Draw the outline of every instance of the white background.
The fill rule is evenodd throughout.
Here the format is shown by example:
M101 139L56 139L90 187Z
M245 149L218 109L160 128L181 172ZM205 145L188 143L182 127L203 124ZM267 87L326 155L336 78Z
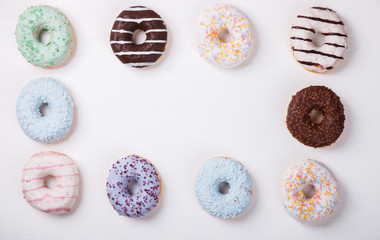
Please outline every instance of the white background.
M0 239L261 239L380 239L380 179L379 134L380 100L378 71L380 11L380 0L350 1L345 0L327 1L236 0L229 2L245 12L252 24L256 41L253 56L240 67L230 70L218 69L199 58L196 46L197 19L203 9L212 5L213 1L202 0L182 1L177 0L141 1L112 0L96 1L84 0L10 1L0 0L0 107L1 111L0 140L1 163L0 172ZM309 158L323 162L336 176L343 188L344 194L339 210L328 224L315 226L299 223L288 215L281 202L280 179L285 168L294 161ZM315 5L326 6L338 11L347 27L349 38L349 48L346 58L338 68L324 75L307 72L293 59L289 44L290 27L296 15L305 8ZM40 212L29 206L23 198L21 190L21 170L25 161L35 152L53 150L67 154L79 164L82 183L78 203L70 215L56 216ZM17 122L15 107L19 91L28 81L40 77L53 77L63 82L71 92L76 106L74 123L68 137L63 141L52 144L35 143L23 133ZM29 64L18 51L14 33L19 16L29 5L46 4L57 7L64 12L72 24L75 33L76 47L70 59L65 65L55 69L42 69ZM246 166L255 182L254 203L244 216L231 220L222 220L212 217L202 210L194 196L194 181L197 171L204 162L216 156L232 156ZM315 149L302 145L290 135L285 123L287 106L293 94L310 85L324 85L330 87L342 98L346 115L345 130L337 142L330 147ZM146 5L157 11L167 23L169 34L167 49L161 62L150 69L133 69L123 65L113 54L109 44L109 36L114 20L122 9L131 5ZM150 160L162 175L163 189L160 204L152 214L142 219L134 219L118 216L109 203L106 195L105 184L108 171L114 161L129 154L138 154Z

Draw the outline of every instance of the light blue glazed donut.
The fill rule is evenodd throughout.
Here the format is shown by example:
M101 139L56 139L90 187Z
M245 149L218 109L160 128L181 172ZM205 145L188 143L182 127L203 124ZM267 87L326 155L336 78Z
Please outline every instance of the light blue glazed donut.
M16 111L18 120L21 127L25 134L35 141L51 143L64 137L70 128L73 118L73 102L69 92L62 83L55 79L51 78L39 78L31 81L22 89L17 101ZM40 106L46 103L51 111L48 115L43 116L40 111Z
M245 167L237 161L235 159L223 157L219 157L210 160L205 163L200 170L197 175L195 186L195 194L202 208L211 215L217 217L225 219L236 217L248 209L252 198L252 182L249 174ZM228 193L224 194L219 191L219 183L227 183L230 188Z

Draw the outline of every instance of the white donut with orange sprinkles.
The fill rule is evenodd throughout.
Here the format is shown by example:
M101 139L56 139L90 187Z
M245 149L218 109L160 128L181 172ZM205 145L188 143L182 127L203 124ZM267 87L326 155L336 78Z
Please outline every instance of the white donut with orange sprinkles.
M253 42L253 35L249 21L239 10L229 5L216 4L213 8L207 9L201 19L199 33L199 43L198 47L201 57L208 62L224 68L232 68L237 66L246 60L252 48ZM231 38L229 39L223 39L223 33Z
M288 169L285 173L283 179L283 196L284 206L288 213L298 220L310 223L320 223L332 216L340 197L340 192L339 185L332 173L321 164L316 161L308 159L309 160L303 160Z

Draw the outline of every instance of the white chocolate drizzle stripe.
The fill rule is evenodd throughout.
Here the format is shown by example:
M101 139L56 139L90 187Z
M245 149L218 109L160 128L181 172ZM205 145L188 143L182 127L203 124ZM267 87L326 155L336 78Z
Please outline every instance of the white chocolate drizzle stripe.
M134 42L132 41L110 41L110 44L134 44ZM142 44L147 43L166 43L166 40L147 40L142 43Z
M121 29L112 29L111 32L121 33L134 34L134 32ZM146 34L152 32L167 32L167 29L151 29L144 32Z
M131 41L110 41L110 44L132 44L135 42Z
M112 29L111 32L122 33L134 34L135 33L131 31L127 31L122 29L118 30L120 29Z
M163 54L163 52L157 51L151 51L141 52L143 51L137 52L130 51L126 52L117 52L114 54L119 56L122 55L143 55L158 54Z
M153 62L142 62L140 63L126 63L126 65L134 67L142 67L149 66L155 63Z
M144 7L136 7L134 8L127 8L123 11L142 11L151 10L151 9Z
M145 31L146 34L152 32L167 32L167 29L152 29Z
M139 23L146 21L163 21L162 18L143 18L137 19L123 18L119 18L121 17L117 18L116 17L116 21L128 22L132 22Z

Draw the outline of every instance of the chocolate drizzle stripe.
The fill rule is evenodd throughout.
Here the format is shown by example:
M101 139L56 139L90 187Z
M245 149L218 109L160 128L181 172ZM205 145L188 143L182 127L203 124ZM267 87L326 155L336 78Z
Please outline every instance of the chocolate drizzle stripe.
M308 39L297 37L291 37L292 40L300 40L310 42L312 42L312 39Z
M121 33L134 34L134 32L121 29L112 29L111 32Z
M297 61L301 64L311 66L318 66L316 67L320 66L323 67L318 63L317 63L306 61Z
M143 18L135 19L127 18L123 18L117 17L115 21L127 22L131 22L140 23L146 21L163 21L162 18Z
M311 7L314 9L326 11L330 11L335 12L335 11L329 8L321 7Z
M347 48L343 45L341 45L333 43L324 43L327 45L336 47L345 48Z
M303 41L312 42L312 39L308 39L297 37L291 37L292 40L299 40ZM343 45L341 45L334 43L329 43L327 42L323 44L325 44L331 46L343 48L347 48Z
M348 37L346 34L337 33L331 32L327 33L321 33L325 36L335 36Z
M340 25L344 25L342 21L336 21L325 19L314 17L299 15L298 14L297 18L303 18L311 20L323 22L327 23Z
M313 33L315 33L315 30L313 29L300 26L292 26L292 29L299 29L312 32Z
M114 54L118 56L125 55L145 55L158 54L160 55L164 53L160 51L141 51L137 52L131 51L127 51L129 52L117 52Z
M327 69L325 70L330 70L334 68L335 67L330 66L325 68Z
M338 56L331 54L326 53L314 50L297 49L296 50L293 46L292 50L297 52L301 52L309 54L316 54L328 57L339 59L343 59L343 57Z

